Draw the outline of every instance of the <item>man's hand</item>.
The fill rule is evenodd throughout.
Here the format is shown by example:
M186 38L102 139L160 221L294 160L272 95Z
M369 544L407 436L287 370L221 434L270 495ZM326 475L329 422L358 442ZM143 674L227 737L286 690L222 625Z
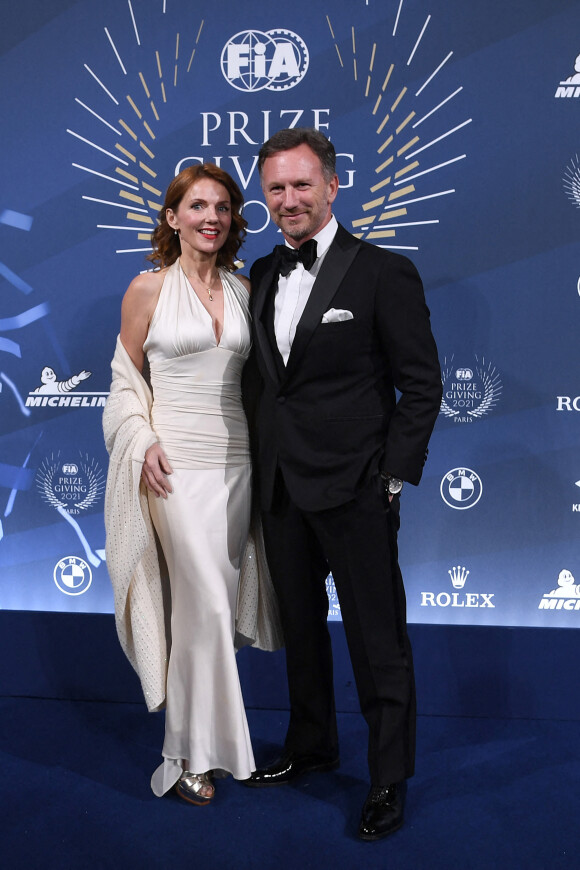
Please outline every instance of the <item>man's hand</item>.
M157 497L167 498L168 494L173 491L167 476L172 473L172 469L162 448L159 443L155 443L146 451L141 476L146 487Z

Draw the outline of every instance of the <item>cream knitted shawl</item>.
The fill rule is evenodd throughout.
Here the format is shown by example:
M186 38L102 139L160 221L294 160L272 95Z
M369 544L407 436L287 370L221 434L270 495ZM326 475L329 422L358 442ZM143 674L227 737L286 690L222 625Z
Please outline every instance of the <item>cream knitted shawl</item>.
M106 447L110 458L105 497L106 554L108 571L113 586L116 627L121 646L140 678L148 710L155 711L164 707L168 653L169 654L163 591L168 581L162 575L155 536L149 512L146 490L141 483L141 470L146 450L157 440L150 423L152 394L118 337L112 368L112 386L103 414L103 425ZM263 650L274 650L283 645L277 602L266 562L260 522L254 522L242 562L236 617L236 647L249 643Z

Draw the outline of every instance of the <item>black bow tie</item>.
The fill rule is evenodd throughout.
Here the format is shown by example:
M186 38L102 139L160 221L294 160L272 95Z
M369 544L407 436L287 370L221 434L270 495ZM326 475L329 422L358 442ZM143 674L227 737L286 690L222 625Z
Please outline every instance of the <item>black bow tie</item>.
M314 239L310 239L302 244L298 249L291 248L285 245L278 245L274 250L277 271L285 278L295 268L298 262L301 262L306 270L311 269L317 257L317 243Z

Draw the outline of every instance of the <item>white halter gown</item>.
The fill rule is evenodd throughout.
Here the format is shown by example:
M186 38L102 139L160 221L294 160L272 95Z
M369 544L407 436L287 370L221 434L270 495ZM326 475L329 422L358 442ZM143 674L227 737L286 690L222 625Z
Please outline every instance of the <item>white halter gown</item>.
M247 290L234 276L220 269L224 298L224 320L222 337L218 345L210 316L196 295L177 260L167 272L144 347L150 365L153 396L152 425L172 467L170 479L173 490L166 500L149 495L150 512L164 551L170 576L172 641L168 669L166 723L162 765L154 772L151 783L154 793L160 797L174 785L181 773L183 759L188 761L188 769L198 774L214 768L231 773L236 779L247 779L255 767L235 658L234 620L240 563L249 528L251 492L249 444L247 426L241 402L240 375L251 346Z

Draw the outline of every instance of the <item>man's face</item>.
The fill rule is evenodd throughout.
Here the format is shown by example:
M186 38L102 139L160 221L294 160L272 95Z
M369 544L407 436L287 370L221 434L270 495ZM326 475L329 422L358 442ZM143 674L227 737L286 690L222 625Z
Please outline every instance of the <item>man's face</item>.
M261 180L266 202L272 218L287 240L292 243L300 243L311 238L328 223L331 217L331 207L338 191L338 178L335 174L330 181L325 180L319 158L308 145L303 144L295 148L277 153L267 158L263 164Z

